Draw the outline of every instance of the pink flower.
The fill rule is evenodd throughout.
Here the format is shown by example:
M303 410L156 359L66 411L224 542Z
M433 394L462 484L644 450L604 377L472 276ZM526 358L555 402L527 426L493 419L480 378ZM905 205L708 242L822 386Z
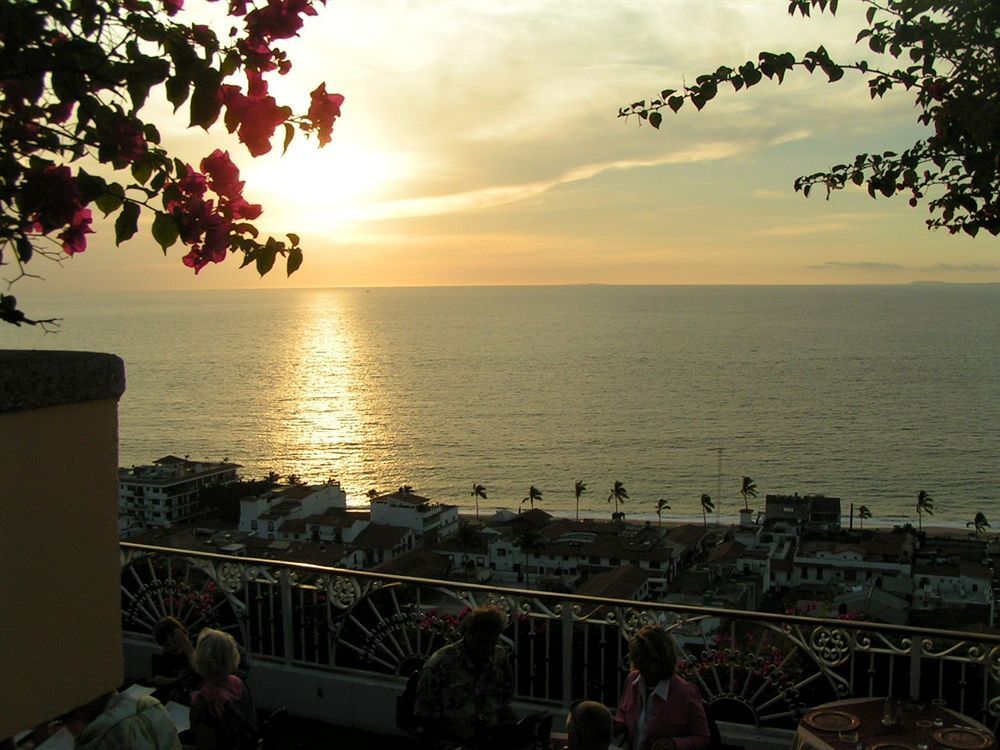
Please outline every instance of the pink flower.
M327 94L324 83L311 92L311 103L306 116L317 130L320 144L325 145L331 141L334 122L341 113L340 109L345 97L339 94Z
M312 6L311 0L268 0L267 7L250 12L247 16L246 21L250 36L274 39L284 39L296 36L303 24L303 19L299 16L306 15L314 16L318 13Z
M271 151L270 139L276 128L287 120L292 112L286 107L279 107L273 97L264 95L266 91L266 83L259 75L247 76L250 80L250 96L245 96L237 86L225 85L221 87L220 94L227 109L225 120L227 128L230 132L238 131L239 138L247 147L252 156L258 156Z
M135 121L123 118L115 123L112 130L113 134L111 141L114 152L111 161L117 168L131 163L147 153L147 144L143 132Z
M21 187L21 210L29 223L37 225L43 234L72 223L76 217L78 211L83 208L78 186L68 166L49 166L29 171Z
M178 181L177 184L181 191L188 195L202 196L206 192L207 186L205 175L197 172L189 165L185 165L187 169L187 174Z
M76 102L68 101L70 102L61 102L56 104L50 105L47 109L50 121L54 123L62 123L69 119Z
M208 178L208 186L219 195L232 199L239 198L245 183L239 180L239 169L232 161L227 151L216 149L201 161L201 168Z
M228 218L235 221L244 219L252 221L260 217L263 207L259 204L249 204L241 195L235 199L225 202L222 207L223 211Z
M191 38L197 43L203 46L207 47L215 43L216 39L215 35L207 25L201 24L193 24L191 27Z
M92 211L88 208L81 208L75 213L69 226L57 236L62 243L64 252L71 256L83 252L87 245L85 234L94 233L90 226L92 222Z
M163 0L163 5L168 15L173 16L183 8L183 0Z

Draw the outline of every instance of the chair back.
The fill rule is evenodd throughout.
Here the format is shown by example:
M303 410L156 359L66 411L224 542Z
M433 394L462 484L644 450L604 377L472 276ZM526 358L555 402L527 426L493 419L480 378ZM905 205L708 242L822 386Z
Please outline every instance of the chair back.
M281 738L284 732L284 726L287 715L287 707L282 707L274 711L269 715L259 724L257 735L257 746L258 750L277 750L280 746Z

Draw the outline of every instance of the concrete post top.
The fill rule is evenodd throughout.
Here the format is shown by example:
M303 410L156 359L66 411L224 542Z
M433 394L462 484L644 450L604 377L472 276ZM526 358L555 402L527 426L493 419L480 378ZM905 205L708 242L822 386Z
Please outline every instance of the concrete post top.
M0 413L16 412L74 403L120 398L125 389L124 362L114 354L74 351L36 350L0 350Z

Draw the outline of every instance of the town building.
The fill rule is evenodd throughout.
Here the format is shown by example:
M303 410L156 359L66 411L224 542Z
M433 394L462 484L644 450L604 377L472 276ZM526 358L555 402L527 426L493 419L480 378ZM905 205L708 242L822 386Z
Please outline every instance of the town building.
M432 535L442 539L458 530L459 513L456 506L433 502L412 492L405 486L394 492L376 496L371 500L371 519L373 523L411 528L420 539Z
M126 538L150 529L166 529L175 525L188 523L204 515L197 498L205 488L237 482L240 465L226 461L220 462L194 461L169 455L156 460L151 464L118 469L118 508L120 537Z

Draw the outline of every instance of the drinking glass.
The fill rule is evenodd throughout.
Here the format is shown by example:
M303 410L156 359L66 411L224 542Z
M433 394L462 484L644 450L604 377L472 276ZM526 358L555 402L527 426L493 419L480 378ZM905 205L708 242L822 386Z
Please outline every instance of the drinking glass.
M934 728L942 728L947 714L946 709L947 701L942 698L936 698L931 701L932 707L932 720Z
M895 704L893 698L887 697L884 702L884 708L883 717L881 721L882 725L888 727L894 726L896 722Z
M916 721L917 735L917 750L929 750L930 746L930 734L932 725L932 721L924 719Z

